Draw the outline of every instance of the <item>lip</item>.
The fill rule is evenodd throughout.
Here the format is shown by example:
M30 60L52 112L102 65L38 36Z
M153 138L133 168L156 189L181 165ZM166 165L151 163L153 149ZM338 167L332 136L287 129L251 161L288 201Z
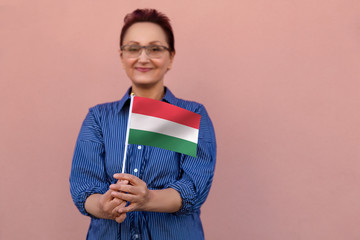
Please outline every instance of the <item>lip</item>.
M152 70L152 68L140 67L135 67L135 70L142 72L147 72L151 70Z

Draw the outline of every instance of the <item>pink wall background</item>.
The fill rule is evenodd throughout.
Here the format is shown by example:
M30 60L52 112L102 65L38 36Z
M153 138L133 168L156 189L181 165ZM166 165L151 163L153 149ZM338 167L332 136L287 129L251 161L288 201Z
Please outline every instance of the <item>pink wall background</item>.
M173 69L167 76L166 83L177 96L205 103L215 125L218 143L218 161L212 190L203 208L202 217L207 239L277 240L281 239L316 240L360 240L360 93L360 2L356 0L242 0L211 1L203 0L165 1L118 0L94 1L0 0L0 110L0 239L45 239L85 239L89 219L79 214L71 200L68 181L74 145L82 122L88 109L95 104L119 99L130 84L122 70L118 55L118 38L124 15L138 7L155 7L170 16L175 30L177 54Z

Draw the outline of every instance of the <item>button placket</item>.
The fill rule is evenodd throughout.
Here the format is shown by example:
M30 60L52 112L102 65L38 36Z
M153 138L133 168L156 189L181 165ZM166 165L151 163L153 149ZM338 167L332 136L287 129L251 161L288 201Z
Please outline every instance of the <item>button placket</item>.
M134 163L132 171L132 174L138 177L139 177L140 172L140 168L143 156L143 148L140 144L138 147L137 145L137 150L135 150L135 157L136 161Z

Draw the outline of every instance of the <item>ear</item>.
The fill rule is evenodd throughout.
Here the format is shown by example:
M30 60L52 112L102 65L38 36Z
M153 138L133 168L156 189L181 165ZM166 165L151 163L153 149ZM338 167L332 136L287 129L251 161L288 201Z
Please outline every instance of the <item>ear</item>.
M123 69L125 69L124 62L123 54L121 50L119 50L119 53L122 64Z
M171 52L170 55L170 60L167 70L170 70L172 66L174 60L175 54L175 52Z

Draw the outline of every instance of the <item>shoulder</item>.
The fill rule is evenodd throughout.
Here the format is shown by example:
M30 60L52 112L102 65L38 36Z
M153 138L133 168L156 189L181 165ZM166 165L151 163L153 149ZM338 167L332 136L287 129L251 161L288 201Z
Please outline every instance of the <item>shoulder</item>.
M94 106L89 108L89 111L96 115L103 116L101 115L106 115L106 114L118 112L121 108L120 103L120 101L112 101L114 102L110 102L98 104Z
M89 108L88 117L94 119L94 121L100 124L105 121L116 118L121 110L121 101L115 101L113 102L101 103Z
M177 106L199 114L204 110L205 110L204 106L200 103L194 101L186 100L180 98L176 98L176 99L173 104Z

